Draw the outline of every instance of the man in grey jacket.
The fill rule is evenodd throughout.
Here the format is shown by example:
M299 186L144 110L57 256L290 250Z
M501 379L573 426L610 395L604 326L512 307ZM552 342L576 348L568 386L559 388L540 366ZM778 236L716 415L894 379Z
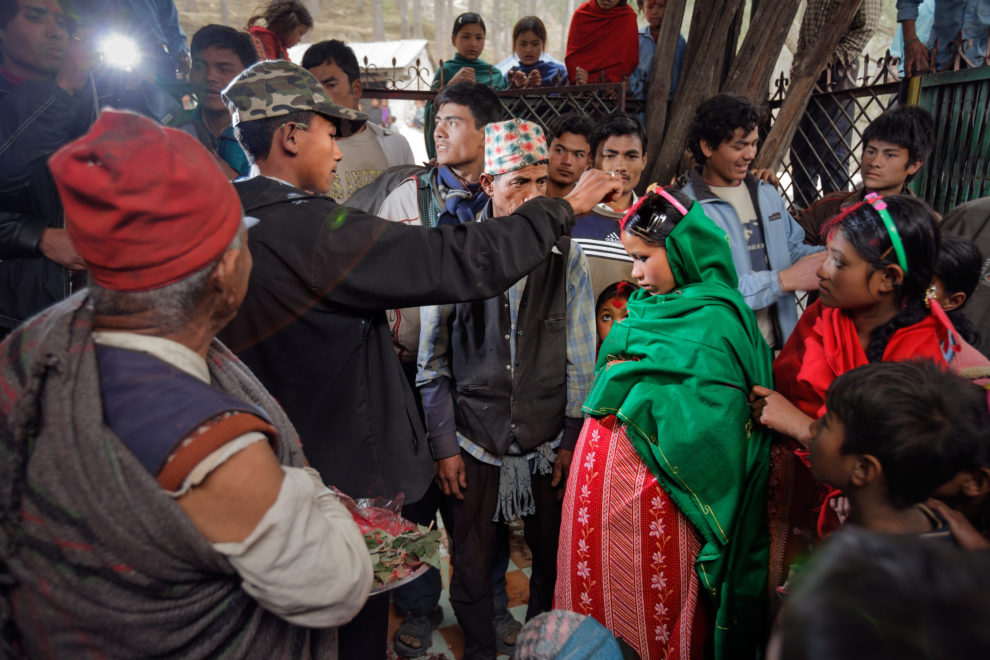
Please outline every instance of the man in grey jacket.
M721 94L704 101L697 110L689 133L689 146L700 167L693 172L682 192L702 204L707 215L727 233L739 281L740 291L756 314L761 331L772 349L782 348L797 322L795 291L817 290L818 285L817 270L825 256L820 247L804 245L804 232L788 211L785 203L774 188L748 173L757 152L759 114L746 98Z

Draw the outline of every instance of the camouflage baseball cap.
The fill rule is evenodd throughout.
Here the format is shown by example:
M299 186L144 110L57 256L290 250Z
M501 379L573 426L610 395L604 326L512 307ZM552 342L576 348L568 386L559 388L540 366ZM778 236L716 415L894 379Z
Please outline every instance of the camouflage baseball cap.
M335 104L315 77L304 69L286 60L271 60L258 62L238 75L220 94L231 112L234 126L241 122L281 116L298 111L313 111L325 116L338 127L338 137L347 137L361 128L369 118L363 113Z

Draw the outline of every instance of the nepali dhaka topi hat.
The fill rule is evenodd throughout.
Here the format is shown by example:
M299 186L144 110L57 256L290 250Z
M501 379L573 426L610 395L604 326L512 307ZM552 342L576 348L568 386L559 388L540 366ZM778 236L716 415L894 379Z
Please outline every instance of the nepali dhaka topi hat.
M542 127L531 121L513 118L504 121L487 124L485 128L485 172L493 176L513 171L548 160L548 151L546 139Z

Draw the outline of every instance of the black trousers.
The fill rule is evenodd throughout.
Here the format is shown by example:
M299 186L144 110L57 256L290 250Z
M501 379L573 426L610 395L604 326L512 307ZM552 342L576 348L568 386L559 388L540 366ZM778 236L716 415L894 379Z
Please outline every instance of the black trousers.
M500 468L483 463L461 451L465 465L467 488L463 490L464 500L450 499L450 507L453 573L450 590L450 601L459 624L465 635L465 660L488 660L496 657L495 636L493 625L492 569L500 539L504 537L504 524L492 521L497 504ZM533 555L527 620L551 608L556 577L556 564L562 504L556 500L557 489L550 487L552 476L532 475L532 489L537 512L524 518L525 539Z

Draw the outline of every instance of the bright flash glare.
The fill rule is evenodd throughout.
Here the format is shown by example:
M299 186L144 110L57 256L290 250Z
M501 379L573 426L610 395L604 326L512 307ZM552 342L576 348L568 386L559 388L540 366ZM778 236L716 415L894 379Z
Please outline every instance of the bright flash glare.
M100 49L104 63L108 66L126 70L131 70L139 63L140 53L135 41L129 37L118 34L112 34L103 39Z

